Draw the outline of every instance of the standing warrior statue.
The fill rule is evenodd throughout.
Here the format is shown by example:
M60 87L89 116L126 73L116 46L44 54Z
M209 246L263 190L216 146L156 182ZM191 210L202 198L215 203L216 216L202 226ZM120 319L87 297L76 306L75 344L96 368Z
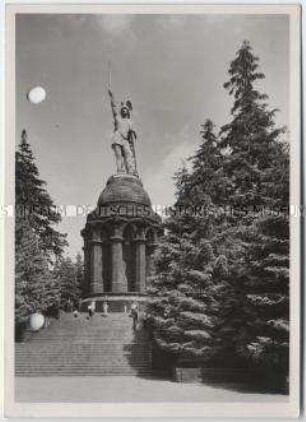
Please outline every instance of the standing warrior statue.
M134 142L136 138L136 132L134 131L132 122L130 118L130 113L132 110L132 104L128 99L125 103L121 102L118 113L118 107L115 102L113 94L110 88L107 89L111 100L111 105L114 122L114 132L112 136L112 147L114 151L116 160L117 173L126 173L138 176L136 165L135 149Z

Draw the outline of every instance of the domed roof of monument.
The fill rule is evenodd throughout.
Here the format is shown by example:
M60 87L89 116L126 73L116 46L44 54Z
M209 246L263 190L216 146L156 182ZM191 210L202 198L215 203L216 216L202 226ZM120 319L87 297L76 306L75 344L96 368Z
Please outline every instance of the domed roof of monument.
M128 174L117 174L112 176L108 179L107 184L103 191L101 193L98 200L98 207L99 207L116 203L134 203L143 205L147 206L151 206L151 202L149 197L147 193L144 189L141 181L138 177Z

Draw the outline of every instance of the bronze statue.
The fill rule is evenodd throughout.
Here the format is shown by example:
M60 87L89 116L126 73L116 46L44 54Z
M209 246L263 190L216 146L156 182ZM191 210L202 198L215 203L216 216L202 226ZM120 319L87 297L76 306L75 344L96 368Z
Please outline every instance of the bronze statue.
M137 137L130 117L132 109L132 104L128 99L125 103L121 102L120 107L116 105L113 94L109 87L108 92L110 96L112 112L114 120L114 132L112 136L112 147L114 151L116 160L117 173L126 173L138 176L136 165L135 149L135 145L134 143Z

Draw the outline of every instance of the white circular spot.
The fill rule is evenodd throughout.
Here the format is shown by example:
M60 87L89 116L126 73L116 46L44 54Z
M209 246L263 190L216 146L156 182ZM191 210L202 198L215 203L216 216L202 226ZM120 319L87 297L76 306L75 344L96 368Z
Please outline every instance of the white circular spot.
M30 322L30 327L32 331L37 331L42 328L43 324L44 326L45 319L43 315L39 313L35 313L30 316L29 324Z
M40 86L35 86L37 87L33 87L28 93L27 97L30 102L34 104L38 104L46 99L46 92L44 88Z

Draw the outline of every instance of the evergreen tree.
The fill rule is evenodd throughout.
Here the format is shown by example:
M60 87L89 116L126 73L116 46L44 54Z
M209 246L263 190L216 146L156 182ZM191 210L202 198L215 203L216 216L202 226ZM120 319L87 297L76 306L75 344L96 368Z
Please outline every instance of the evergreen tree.
M178 357L200 357L206 359L210 357L211 331L213 328L213 321L209 314L209 292L211 285L211 264L213 260L213 252L209 242L204 240L196 242L192 239L193 233L188 232L189 227L184 227L183 221L179 221L175 218L168 221L166 227L168 232L159 247L155 260L156 275L153 279L149 289L150 299L149 312L157 343L162 349L173 353Z
M22 335L28 315L37 311L41 311L46 315L56 312L59 307L59 285L52 267L61 254L66 243L65 237L52 227L60 221L60 216L56 211L53 203L46 189L46 184L39 178L39 174L30 145L27 140L27 134L25 129L22 133L21 142L16 153L15 184L15 291L15 320L17 337Z
M267 95L259 93L258 82L265 77L258 69L258 58L254 56L248 41L243 43L229 69L230 80L223 85L234 98L230 122L222 127L219 135L215 135L212 121L206 121L202 128L202 143L191 160L193 166L190 172L183 168L178 174L176 180L177 198L176 205L183 209L200 207L200 214L183 215L175 213L167 219L165 235L156 253L156 274L152 279L149 291L151 299L149 310L157 343L164 349L181 356L198 356L222 365L237 365L245 363L269 365L288 366L289 272L288 268L289 226L288 208L289 200L289 165L287 147L281 138L284 128L276 128L274 121L276 110L267 108ZM277 210L276 216L270 210Z
M60 279L58 273L56 269L58 264L59 258L56 263L52 267L50 271L50 276L48 282L45 286L44 292L45 312L47 316L58 318L60 310Z
M80 294L84 293L84 263L82 257L80 253L78 253L76 257L75 265L76 277L76 281L79 288L79 290Z
M78 307L80 296L80 289L79 282L76 265L73 263L72 259L68 257L69 258L63 258L60 263L58 269L58 276L60 280L61 309L69 311L74 307Z
M22 339L23 332L26 327L27 319L30 309L26 299L26 295L28 284L31 279L31 271L29 268L29 263L28 259L30 254L34 249L36 241L35 237L31 231L31 229L24 224L23 228L19 230L19 234L20 238L18 243L15 243L15 323L16 339Z
M210 198L211 206L214 204L218 204L222 203L221 199L223 195L223 185L219 182L222 175L223 156L222 156L218 137L215 133L215 128L213 122L208 118L203 125L200 132L201 138L201 144L193 156L188 159L191 160L193 169L190 175L189 183L191 186L191 194L193 195L198 191L199 201L204 196Z
M219 320L218 311L218 290L213 278L214 265L216 260L211 242L212 234L212 224L214 216L211 210L212 202L203 185L212 182L215 158L205 152L217 147L210 141L213 137L211 124L207 122L203 136L203 144L192 159L195 170L191 175L184 167L175 175L177 200L172 215L165 221L165 235L160 244L155 256L155 263L156 275L152 277L151 284L149 289L150 301L148 312L152 323L155 339L160 348L179 358L199 358L203 361L208 361L212 358L214 351L214 329ZM211 168L202 167L202 161L211 161ZM201 170L205 171L205 184L202 177Z
M39 172L29 143L27 137L27 132L23 130L20 143L16 153L15 166L15 183L16 225L16 241L18 242L19 236L18 232L19 228L19 223L27 220L38 236L41 242L41 248L51 259L60 256L66 243L65 236L54 229L54 224L60 223L61 217L57 211L54 204L46 189L46 183L39 178Z
M265 77L258 69L258 58L254 56L248 42L244 42L238 52L229 69L230 80L223 85L235 99L231 112L232 116L231 122L222 127L220 147L230 147L231 153L224 157L223 166L223 184L227 192L227 201L231 211L219 235L219 244L226 245L227 255L229 259L229 277L236 300L226 325L229 331L235 333L234 341L237 354L265 363L279 360L286 361L285 350L288 345L288 293L289 283L288 268L289 258L288 254L289 230L288 208L289 200L289 170L288 154L281 136L285 129L276 127L274 121L276 110L270 110L266 102L268 96L257 91L258 81ZM226 345L226 336L221 328L219 335Z
M289 361L289 231L288 216L281 214L280 215L259 217L255 220L249 234L249 245L245 260L244 276L246 277L246 284L247 294L245 303L248 327L248 338L242 345L241 353L257 364L283 371L288 371Z
M223 85L234 98L234 104L231 111L232 118L230 122L222 127L221 132L222 137L221 146L230 147L232 152L223 162L224 170L224 178L223 183L226 187L227 195L227 202L237 214L232 216L234 225L246 211L259 208L257 207L271 205L271 200L276 198L271 197L271 171L277 168L277 159L283 155L283 145L280 141L280 136L285 129L276 127L274 120L276 109L269 110L266 101L268 96L259 92L256 88L258 81L264 78L264 74L258 71L258 57L254 56L249 43L245 40L231 64L229 71L230 79Z
M26 326L27 317L32 313L39 311L46 315L49 313L50 306L57 304L58 308L59 300L59 290L53 281L53 274L49 267L48 262L41 248L41 242L37 235L27 222L23 221L18 230L19 240L15 247L15 319L16 333L17 337L22 337L22 333Z
M246 278L246 301L248 328L249 337L243 346L241 351L255 363L282 372L288 371L289 367L289 245L290 238L289 225L289 158L286 150L283 150L283 156L278 158L278 168L271 169L270 188L274 204L274 208L258 214L254 220L250 229L247 234L247 246L244 261L244 270L243 274Z

